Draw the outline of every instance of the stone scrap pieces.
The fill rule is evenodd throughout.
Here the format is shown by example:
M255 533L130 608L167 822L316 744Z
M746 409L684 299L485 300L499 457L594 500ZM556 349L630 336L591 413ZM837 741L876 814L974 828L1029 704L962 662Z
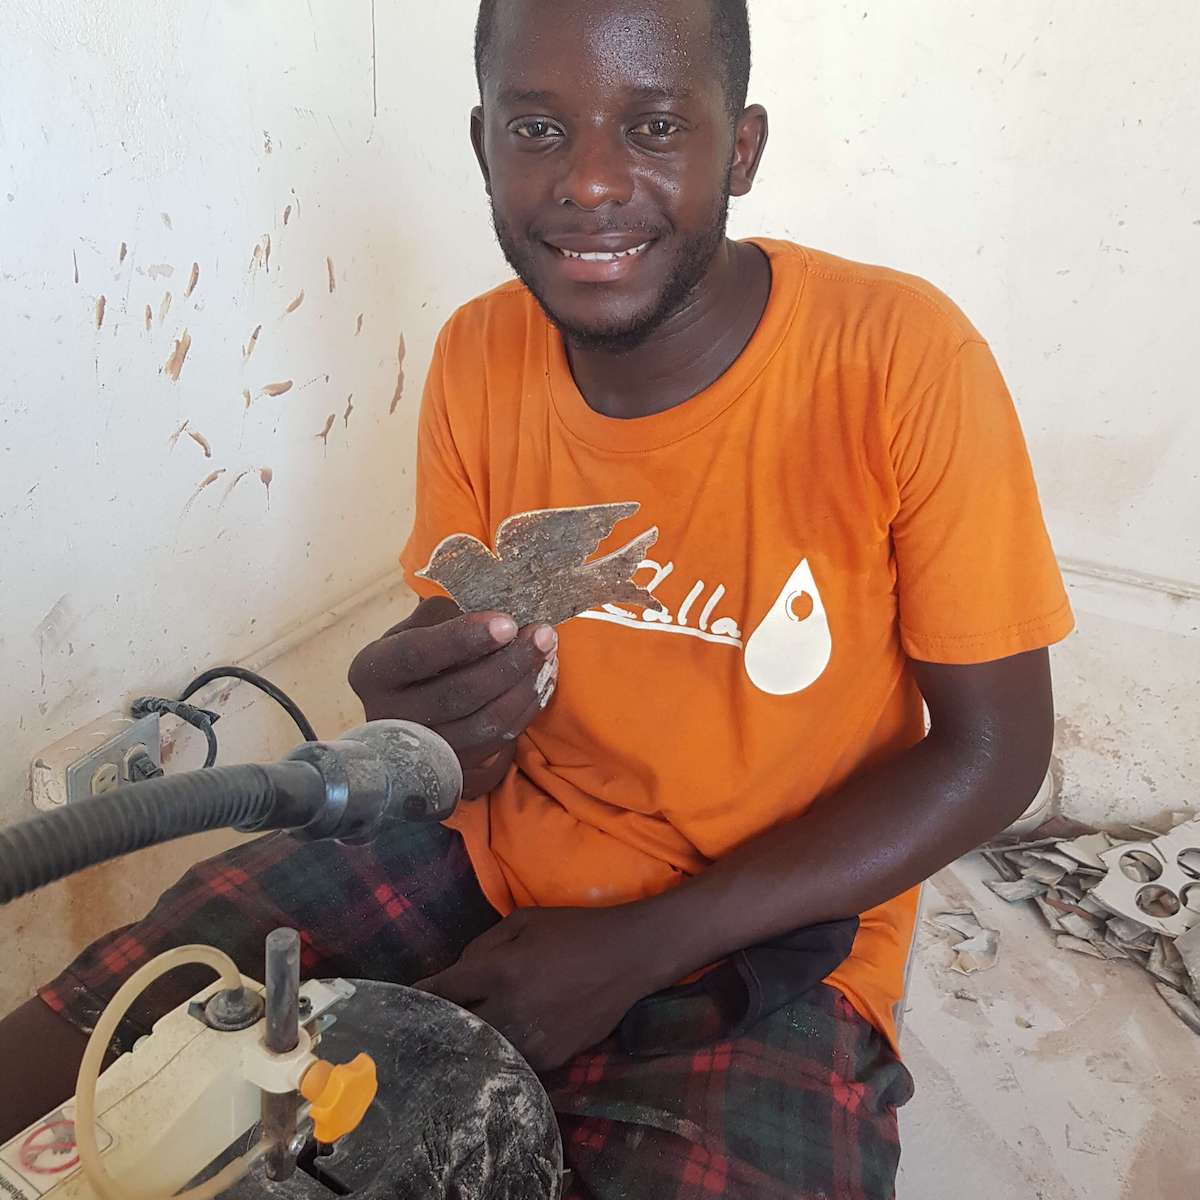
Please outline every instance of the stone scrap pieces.
M1176 940L1174 944L1189 978L1188 989L1194 999L1200 1000L1200 925L1197 925Z
M1057 850L1078 863L1102 871L1106 869L1099 855L1112 848L1112 843L1106 834L1100 832L1086 835L1058 844Z
M520 627L535 623L557 625L595 606L621 602L661 612L661 604L631 580L659 535L656 527L648 530L623 547L600 559L588 561L620 521L637 514L641 505L631 502L525 512L509 517L497 528L494 553L474 536L461 533L447 537L435 549L428 565L417 574L442 586L465 612L497 611L511 615Z
M955 959L950 968L966 975L989 969L995 965L998 956L999 942L999 931L982 926L972 911L963 910L938 914L930 920L943 931L953 933L956 939L954 943Z
M1048 889L1047 885L1034 879L1025 878L1014 881L996 880L987 880L987 885L992 891L1003 899L1011 903L1032 899L1045 893Z
M1100 855L1107 872L1096 886L1095 897L1114 912L1140 922L1167 936L1178 937L1200 921L1200 849L1200 820L1182 824L1162 836L1146 836L1145 840L1122 842Z
M987 881L990 890L1010 903L1034 902L1054 935L1058 948L1104 960L1129 960L1145 970L1168 1005L1189 1027L1200 1034L1200 820L1191 814L1173 814L1169 833L1142 826L1125 826L1120 834L1049 823L1019 843L996 842L985 849L986 859L1003 878ZM1061 831L1065 837L1045 836Z

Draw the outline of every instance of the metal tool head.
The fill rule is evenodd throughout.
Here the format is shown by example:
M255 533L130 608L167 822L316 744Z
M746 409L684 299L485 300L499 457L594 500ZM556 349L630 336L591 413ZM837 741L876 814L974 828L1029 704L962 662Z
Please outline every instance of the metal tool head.
M363 743L383 763L389 776L391 791L388 807L389 817L418 821L441 821L452 815L462 794L463 776L457 757L448 743L432 730L410 722L398 720L378 720L363 725L343 734L339 740Z

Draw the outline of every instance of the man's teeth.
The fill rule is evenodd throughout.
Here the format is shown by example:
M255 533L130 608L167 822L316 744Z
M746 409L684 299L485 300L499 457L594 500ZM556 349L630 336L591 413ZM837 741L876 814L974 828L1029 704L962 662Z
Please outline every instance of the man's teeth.
M618 252L576 252L560 247L560 252L564 257L594 262L611 262L626 257L637 255L646 250L651 243L647 242L626 251Z

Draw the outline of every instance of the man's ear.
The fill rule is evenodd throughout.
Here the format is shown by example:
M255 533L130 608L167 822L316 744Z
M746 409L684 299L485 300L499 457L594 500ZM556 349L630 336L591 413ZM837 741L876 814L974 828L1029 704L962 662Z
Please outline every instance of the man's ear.
M736 197L744 196L751 191L768 140L769 124L767 112L761 105L752 105L745 109L736 126L734 151L730 174L731 194Z
M482 106L477 106L471 111L470 122L470 133L472 145L483 177L487 194L491 195L490 173L488 167L484 145L484 114Z

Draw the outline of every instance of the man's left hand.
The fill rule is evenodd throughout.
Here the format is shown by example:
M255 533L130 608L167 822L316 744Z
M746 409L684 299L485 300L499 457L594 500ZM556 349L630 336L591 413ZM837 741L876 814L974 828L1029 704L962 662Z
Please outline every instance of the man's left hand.
M636 906L595 909L521 909L470 944L457 964L415 986L468 1008L504 1035L539 1073L554 1069L608 1037L635 1003L661 986L655 979L662 968L653 951L653 940L636 915Z

